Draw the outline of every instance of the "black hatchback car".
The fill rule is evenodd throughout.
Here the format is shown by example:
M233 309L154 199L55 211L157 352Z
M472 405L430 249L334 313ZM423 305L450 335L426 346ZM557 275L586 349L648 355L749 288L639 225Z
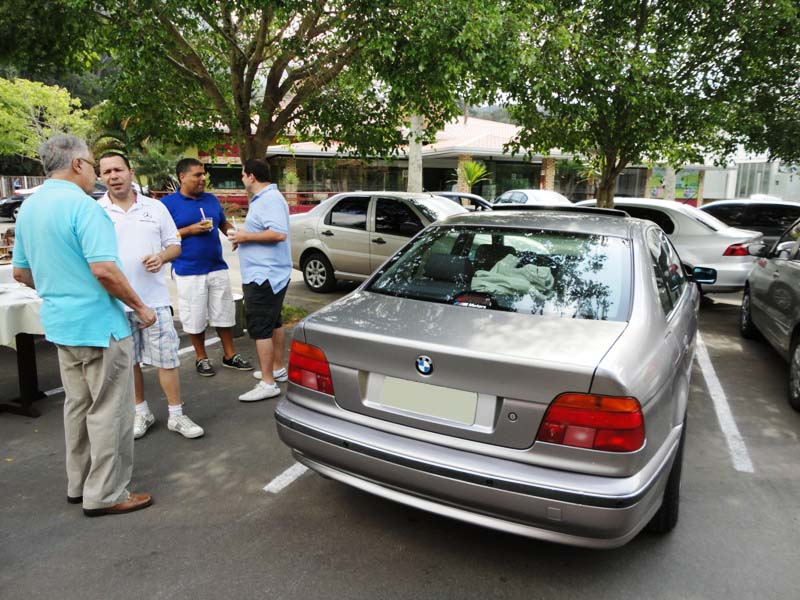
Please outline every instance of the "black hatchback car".
M25 190L21 190L7 197L0 200L0 217L9 219L16 221L21 206L25 199L37 191L39 186ZM95 183L94 190L91 195L95 200L100 198L106 193L107 189L105 185L99 181Z

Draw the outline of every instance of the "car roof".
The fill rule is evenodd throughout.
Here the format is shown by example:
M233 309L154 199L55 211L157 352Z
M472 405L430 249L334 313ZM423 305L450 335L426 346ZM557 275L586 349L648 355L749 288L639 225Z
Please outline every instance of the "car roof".
M690 212L697 207L675 200L642 198L622 197L618 198L614 197L614 206L637 206L658 209L672 210L686 214ZM578 204L585 205L591 202L596 202L596 200L592 200L582 201Z
M472 198L483 200L486 200L482 196L469 192L447 191L434 191L430 192L425 192L432 195L439 196L447 197L454 196Z
M387 191L383 190L373 191L360 191L344 192L339 192L333 197L346 196L370 196L378 195L395 197L405 199L410 199L425 200L437 195L429 192L419 193L396 191Z
M632 228L652 225L649 222L620 215L611 215L600 212L596 214L566 210L560 211L555 207L539 210L511 210L474 212L452 216L440 223L448 225L459 225L520 228L525 229L541 229L574 232L630 238Z
M743 205L753 205L757 206L761 205L770 206L787 206L800 207L800 202L787 201L783 200L765 200L751 199L737 199L719 200L707 203L698 208L702 209L720 206Z

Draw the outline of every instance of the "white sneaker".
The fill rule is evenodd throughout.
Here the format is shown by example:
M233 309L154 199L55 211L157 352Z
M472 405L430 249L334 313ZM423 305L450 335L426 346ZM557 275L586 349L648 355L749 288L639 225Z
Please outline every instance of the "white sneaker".
M171 416L168 421L168 430L177 432L184 436L185 438L192 439L200 437L204 435L204 430L196 424L186 415L183 415L175 417Z
M134 424L133 431L134 439L138 439L144 436L146 432L155 422L155 418L153 414L149 413L142 415L135 413Z
M281 369L273 372L273 377L276 382L288 382L288 374L286 368ZM253 377L259 380L261 380L262 371L253 371Z
M263 400L281 395L281 390L277 384L268 384L262 381L260 381L253 389L239 396L238 400L245 402L250 402Z

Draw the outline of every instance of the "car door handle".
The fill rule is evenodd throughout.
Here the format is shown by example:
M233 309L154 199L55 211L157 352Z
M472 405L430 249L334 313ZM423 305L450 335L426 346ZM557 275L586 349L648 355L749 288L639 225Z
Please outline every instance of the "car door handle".
M780 278L780 274L779 272L775 272L772 274L772 278L775 279L776 279Z
M332 231L328 230L321 232L321 235L329 236L333 236L334 235Z
M372 239L373 243L380 244L385 244L387 243L384 239L379 237L379 238Z

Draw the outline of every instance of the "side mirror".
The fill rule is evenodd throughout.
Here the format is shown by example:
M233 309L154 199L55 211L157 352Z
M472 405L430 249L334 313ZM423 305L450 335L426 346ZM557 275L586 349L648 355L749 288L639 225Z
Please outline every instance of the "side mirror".
M692 280L697 283L704 284L714 284L717 279L717 273L716 269L703 267L695 267L692 271Z
M747 251L750 256L761 257L765 257L768 252L768 246L763 243L753 243L746 246Z
M795 244L795 241L786 241L788 242L783 242L777 245L774 252L774 257L782 259L788 259Z

